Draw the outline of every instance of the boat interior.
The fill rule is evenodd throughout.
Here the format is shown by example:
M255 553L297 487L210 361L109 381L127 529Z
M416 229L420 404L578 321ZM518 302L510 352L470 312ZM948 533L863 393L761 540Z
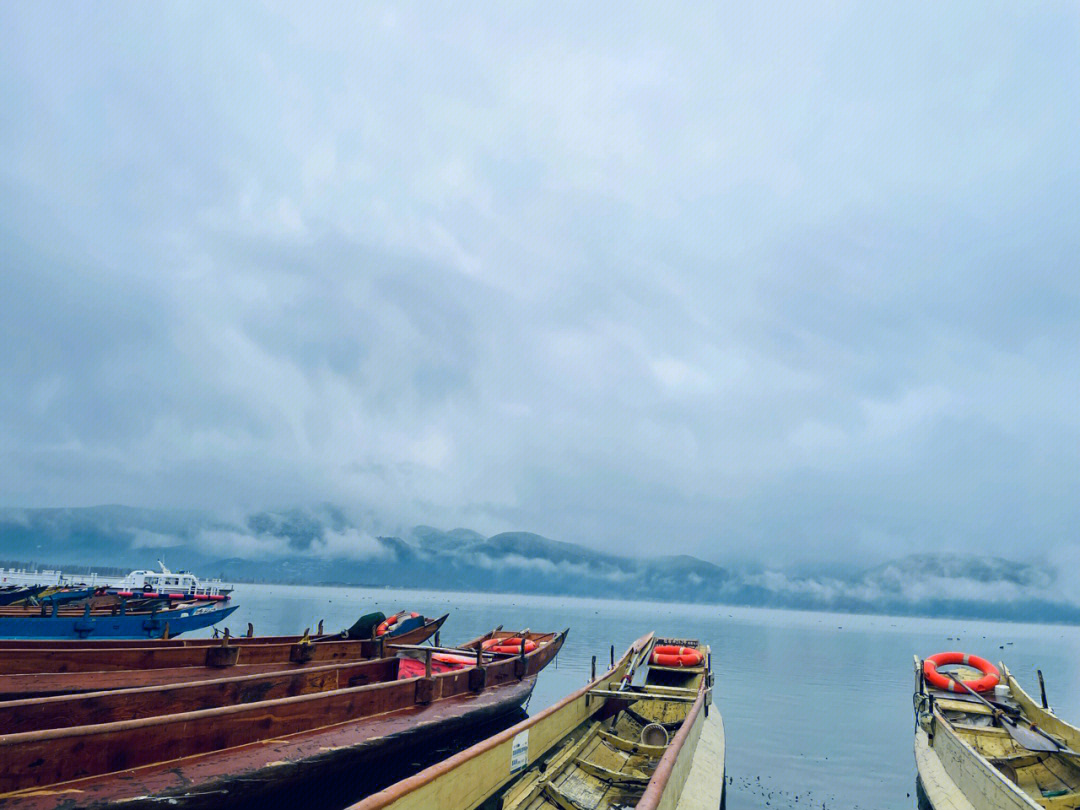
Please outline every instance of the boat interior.
M632 670L618 690L592 690L589 699L604 700L607 704L589 720L579 726L548 754L525 772L486 807L504 810L535 810L554 808L561 810L612 810L637 806L658 765L683 723L700 692L711 688L709 649L696 641L680 640L678 645L700 651L700 662L695 666L664 666L648 663L642 685L633 685L637 669ZM651 652L661 645L677 643L659 638L643 653L642 660L652 660Z
M1031 750L1016 739L1033 724L1040 726L1046 717L1037 716L1033 701L1008 677L1009 697L992 693L985 695L1002 714L996 715L994 709L985 705L973 696L928 689L927 693L934 696L934 710L955 732L959 738L969 745L1037 804L1052 810L1064 810L1080 807L1080 755L1068 753L1075 742L1057 737L1059 751ZM959 665L952 670L957 677L967 680L979 676L979 672ZM1002 715L1015 721L1022 731L1011 733Z

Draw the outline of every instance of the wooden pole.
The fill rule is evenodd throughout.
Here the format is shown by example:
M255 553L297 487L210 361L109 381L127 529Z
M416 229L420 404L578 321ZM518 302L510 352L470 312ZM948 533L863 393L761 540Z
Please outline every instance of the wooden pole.
M1044 677L1040 668L1037 673L1040 688L1040 692L1042 708L1047 709L1049 708L1045 689Z

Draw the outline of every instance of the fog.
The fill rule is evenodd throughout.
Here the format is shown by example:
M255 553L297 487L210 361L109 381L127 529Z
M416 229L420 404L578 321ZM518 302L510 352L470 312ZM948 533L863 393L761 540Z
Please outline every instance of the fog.
M363 532L334 536L314 554L377 554L374 534L422 523L494 533L514 528L621 554L679 553L779 570L803 560L882 562L914 551L969 553L1066 562L1080 530L1080 138L1080 17L1073 3L913 6L705 3L675 14L669 6L397 3L331 6L6 3L0 11L0 506L125 505L239 511L333 502L365 516ZM217 536L204 542L250 543L249 537Z

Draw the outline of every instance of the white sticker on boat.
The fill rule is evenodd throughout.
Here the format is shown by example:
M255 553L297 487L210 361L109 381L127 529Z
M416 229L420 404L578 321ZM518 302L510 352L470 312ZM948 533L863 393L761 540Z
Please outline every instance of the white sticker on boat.
M511 752L510 772L514 773L525 768L528 763L528 729L519 733L513 738Z

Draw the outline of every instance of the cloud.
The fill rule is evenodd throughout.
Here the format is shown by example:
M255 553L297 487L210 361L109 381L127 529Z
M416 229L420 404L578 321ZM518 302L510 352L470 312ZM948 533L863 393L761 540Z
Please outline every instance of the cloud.
M7 157L0 178L0 489L10 506L110 503L251 509L329 500L378 514L385 524L471 525L488 534L519 527L601 548L686 551L712 559L889 558L895 550L973 549L1053 555L1079 531L1080 283L1072 265L1080 244L1080 110L1072 7L997 8L700 4L673 16L663 7L480 6L453 10L406 4L355 7L69 7L44 3L0 7L0 146ZM205 538L280 554L278 541L239 533ZM368 537L328 539L327 547L375 553Z

